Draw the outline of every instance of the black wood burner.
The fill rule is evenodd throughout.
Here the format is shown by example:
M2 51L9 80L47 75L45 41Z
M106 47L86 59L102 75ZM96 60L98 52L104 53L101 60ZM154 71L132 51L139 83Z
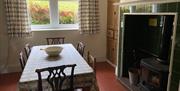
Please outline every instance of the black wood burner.
M144 58L146 59L142 59L140 64L141 66L141 74L140 79L141 83L140 83L142 87L148 91L166 91L167 87L168 75L168 67L169 69L168 65L163 64L156 58Z

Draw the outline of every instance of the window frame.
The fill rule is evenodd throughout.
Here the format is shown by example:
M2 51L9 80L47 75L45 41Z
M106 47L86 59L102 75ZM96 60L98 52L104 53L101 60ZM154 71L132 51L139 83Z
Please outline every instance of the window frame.
M79 28L79 23L71 24L59 24L60 20L59 22L59 13L58 0L48 0L49 2L49 14L50 24L42 24L32 25L31 23L31 31L47 30L78 30ZM70 1L77 1L78 3L78 0L67 0Z

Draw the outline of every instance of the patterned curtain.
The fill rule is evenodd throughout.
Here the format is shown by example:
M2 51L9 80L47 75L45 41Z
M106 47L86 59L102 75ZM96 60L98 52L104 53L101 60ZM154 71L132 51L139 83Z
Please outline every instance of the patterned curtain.
M80 21L79 25L80 29L80 33L84 34L83 33L93 34L98 32L99 30L99 7L98 0L79 0L79 21Z
M22 37L29 36L31 35L30 28L30 22L29 22L27 6L26 0L5 0L6 15L7 19L7 23L8 35L11 37Z

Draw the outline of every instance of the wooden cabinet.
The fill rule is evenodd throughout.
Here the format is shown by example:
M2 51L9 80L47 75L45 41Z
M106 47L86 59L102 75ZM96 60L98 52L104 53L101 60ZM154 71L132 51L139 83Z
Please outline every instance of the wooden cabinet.
M117 0L108 0L108 4L107 15L107 57L110 62L114 65L116 65L117 61L117 44L118 28L118 8L119 10L118 6L113 5L113 3L115 3L119 1Z
M107 57L110 62L115 65L116 65L117 61L116 62L117 52L117 45L116 47L117 43L117 40L111 39L112 38L107 38L107 43L108 41L107 46L107 51L108 49L107 53Z

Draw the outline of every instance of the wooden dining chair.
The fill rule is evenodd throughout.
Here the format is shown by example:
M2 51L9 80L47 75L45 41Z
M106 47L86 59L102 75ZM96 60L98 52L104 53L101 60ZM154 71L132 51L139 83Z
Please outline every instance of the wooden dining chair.
M21 51L19 54L19 62L21 66L22 71L23 71L26 64L26 63L23 52Z
M30 47L29 43L27 43L24 48L25 54L27 59L29 56L31 51L31 47Z
M55 44L64 44L64 41L65 37L55 37L51 38L46 38L47 42L48 45Z
M47 72L49 73L47 77L48 78L45 78L48 83L50 84L52 91L73 91L74 87L73 82L74 84L74 69L76 65L77 64L73 64L71 65L64 65L53 67L44 68L40 69L36 69L36 71L38 75L38 91L43 91L42 82L42 77L41 73L43 72ZM70 75L68 75L63 71L67 68L70 68L71 69L70 73L71 71ZM65 84L64 83L65 81L67 85L68 86L64 89L61 87Z
M77 46L77 50L81 55L83 58L84 52L85 45L81 42L79 42Z
M87 53L87 60L88 64L92 67L95 73L96 73L96 58L90 54L89 50Z

